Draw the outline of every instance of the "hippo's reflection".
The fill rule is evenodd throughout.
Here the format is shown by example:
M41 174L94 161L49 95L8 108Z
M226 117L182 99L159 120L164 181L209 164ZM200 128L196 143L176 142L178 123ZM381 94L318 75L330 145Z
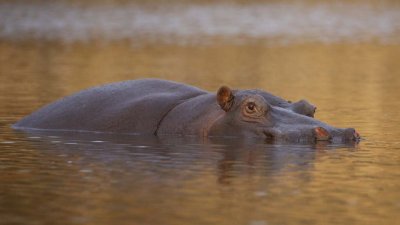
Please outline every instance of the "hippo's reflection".
M297 171L301 170L306 172L311 169L317 153L321 151L345 147L353 148L356 144L346 144L334 145L322 142L318 142L312 145L264 144L252 139L228 138L201 138L194 136L163 136L159 137L151 135L145 136L82 132L42 131L31 131L20 134L30 137L38 137L35 142L35 148L45 149L50 153L67 155L72 154L77 157L83 158L83 163L92 164L100 164L107 167L117 166L121 170L138 170L152 173L175 174L184 171L216 171L218 183L229 185L237 176L251 176L255 174L265 176L271 176L275 175L288 166L294 167ZM114 162L122 162L118 166Z

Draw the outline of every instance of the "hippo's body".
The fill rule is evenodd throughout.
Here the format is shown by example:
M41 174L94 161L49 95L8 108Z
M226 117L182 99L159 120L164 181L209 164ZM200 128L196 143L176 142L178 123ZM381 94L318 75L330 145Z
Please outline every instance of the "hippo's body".
M163 135L169 134L180 135L225 136L223 135L261 137L294 141L331 139L336 136L340 136L341 140L353 139L357 136L354 130L350 131L331 127L312 118L316 107L303 100L295 103L291 103L283 99L259 90L232 91L226 87L221 87L217 94L208 92L189 85L155 79L143 79L110 84L85 90L57 101L46 106L17 122L13 127L17 129L37 129L132 133Z

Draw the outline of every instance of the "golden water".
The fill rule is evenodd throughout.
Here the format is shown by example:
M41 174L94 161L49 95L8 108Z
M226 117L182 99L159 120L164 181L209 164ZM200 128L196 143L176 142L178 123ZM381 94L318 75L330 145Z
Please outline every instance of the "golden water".
M400 129L400 103L400 45L395 42L384 43L380 40L354 41L345 40L328 43L321 41L291 42L287 44L278 43L274 40L242 37L240 42L226 37L209 37L206 43L188 44L160 41L105 40L73 41L28 39L16 41L5 38L0 41L0 224L227 224L259 225L282 224L398 224L400 220ZM307 99L318 107L316 118L338 127L355 127L364 139L356 146L309 145L276 145L233 139L164 138L105 134L45 132L22 133L11 130L10 125L41 106L82 89L111 82L146 77L155 77L187 83L213 92L223 83L235 88L260 88L290 100Z

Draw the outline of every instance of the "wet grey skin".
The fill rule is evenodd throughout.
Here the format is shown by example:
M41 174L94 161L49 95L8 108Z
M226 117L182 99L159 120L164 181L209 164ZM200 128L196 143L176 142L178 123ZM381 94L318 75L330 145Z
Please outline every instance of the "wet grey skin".
M313 118L317 108L304 99L293 103L284 99L273 95L267 92L260 90L246 90L247 94L261 95L270 105L288 109L299 114L305 115Z
M141 134L152 134L160 136L171 135L222 136L233 136L245 138L257 138L268 141L306 143L321 141L330 142L346 142L359 140L359 134L352 128L345 129L335 128L313 118L316 108L305 100L293 103L261 90L233 90L225 86L220 87L217 93L211 93L189 85L157 79L143 79L114 83L85 90L64 98L41 108L14 124L12 128L19 129L62 130Z

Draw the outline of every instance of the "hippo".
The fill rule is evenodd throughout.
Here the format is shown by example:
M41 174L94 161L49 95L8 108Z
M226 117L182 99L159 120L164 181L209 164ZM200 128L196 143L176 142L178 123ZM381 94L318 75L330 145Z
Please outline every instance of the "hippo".
M234 90L227 86L221 86L215 94L192 86L175 82L157 79L140 79L113 83L84 90L45 106L20 120L11 127L15 129L30 129L101 132L161 135L192 135L208 137L215 136L257 138L269 141L290 142L312 142L321 141L340 142L357 141L361 138L353 128L335 128L314 118L316 107L305 100L301 100L293 103L264 91L255 89L249 90Z

